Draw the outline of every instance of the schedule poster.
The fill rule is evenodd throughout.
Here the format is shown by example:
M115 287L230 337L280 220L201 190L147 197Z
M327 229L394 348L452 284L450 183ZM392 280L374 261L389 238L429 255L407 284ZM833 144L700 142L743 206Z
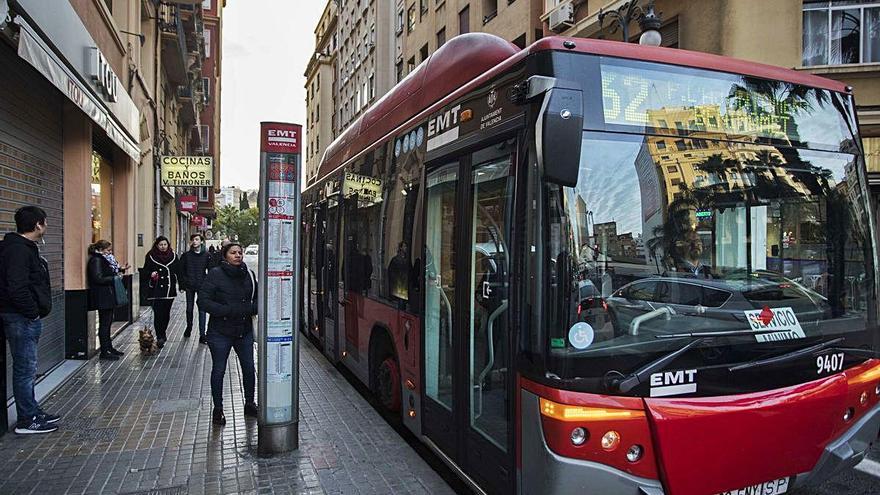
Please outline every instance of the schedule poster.
M260 278L261 315L260 322L260 394L266 409L260 420L270 425L294 422L297 417L297 395L298 338L295 329L299 326L298 304L300 283L299 257L300 190L300 149L301 127L295 124L263 123L261 127L261 183L260 206L261 211Z

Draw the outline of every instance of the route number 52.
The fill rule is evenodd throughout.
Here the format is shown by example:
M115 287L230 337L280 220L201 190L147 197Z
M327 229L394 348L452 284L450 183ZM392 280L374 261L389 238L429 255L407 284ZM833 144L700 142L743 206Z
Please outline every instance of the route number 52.
M835 354L830 354L819 356L816 361L817 370L817 374L821 374L824 372L833 372L841 370L843 368L844 358L844 353L837 353Z

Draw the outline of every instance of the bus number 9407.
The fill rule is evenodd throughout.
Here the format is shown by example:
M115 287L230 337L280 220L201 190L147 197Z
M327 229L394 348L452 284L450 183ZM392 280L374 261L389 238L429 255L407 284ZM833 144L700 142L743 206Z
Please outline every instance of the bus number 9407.
M824 372L833 372L841 370L843 368L844 358L844 353L837 353L835 354L831 354L820 356L816 359L817 374L821 374Z

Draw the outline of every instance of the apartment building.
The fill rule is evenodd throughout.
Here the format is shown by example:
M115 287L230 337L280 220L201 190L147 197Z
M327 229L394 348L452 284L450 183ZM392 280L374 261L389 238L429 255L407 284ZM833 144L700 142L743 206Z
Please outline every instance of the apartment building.
M192 220L193 227L198 231L203 233L211 229L211 220L216 217L215 196L219 191L221 160L220 152L221 132L221 77L222 69L223 9L226 0L202 0L204 24L204 61L202 65L201 77L198 86L201 91L203 102L203 108L200 115L199 135L201 147L198 151L201 155L213 157L214 165L213 176L214 187L201 187L197 188L198 209Z
M111 240L117 259L138 268L156 235L167 235L175 243L188 237L193 216L177 207L179 196L195 192L160 186L160 156L198 154L203 146L198 128L204 105L200 84L204 58L203 3L199 0L0 0L0 165L0 231L14 231L14 212L21 206L33 204L44 208L49 216L49 234L41 251L50 264L53 311L45 320L38 353L38 372L43 378L51 373L63 375L76 367L65 360L89 358L96 350L96 316L87 310L86 247L100 239ZM130 275L124 279L131 292L131 302L117 311L116 320L130 322L139 314L139 277ZM9 362L0 363L10 373Z
M543 37L543 28L541 19L544 3L539 0L396 0L395 27L395 80L399 81L453 36L470 32L489 32L510 41L522 48Z
M306 140L305 159L306 183L312 182L316 176L319 163L325 149L335 137L336 112L334 112L334 92L336 85L335 72L338 38L337 32L338 6L336 0L328 0L315 31L315 50L309 62L305 72L306 107L307 111L305 134Z
M391 16L391 0L339 0L337 26L338 44L335 65L336 72L334 96L336 120L335 133L337 134L356 120L368 106L394 86L392 65L394 32Z

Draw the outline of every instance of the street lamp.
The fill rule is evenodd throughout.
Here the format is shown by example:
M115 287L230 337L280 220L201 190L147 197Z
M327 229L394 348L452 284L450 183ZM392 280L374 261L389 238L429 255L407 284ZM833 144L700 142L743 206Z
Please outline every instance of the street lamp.
M634 21L638 22L642 32L638 44L653 46L659 46L663 40L659 31L662 21L659 15L655 13L654 0L650 0L644 9L638 4L638 0L633 0L622 5L617 9L609 11L600 10L598 17L600 29L604 27L605 20L609 17L617 24L613 24L611 34L616 33L619 29L622 33L623 41L629 42L629 24Z

